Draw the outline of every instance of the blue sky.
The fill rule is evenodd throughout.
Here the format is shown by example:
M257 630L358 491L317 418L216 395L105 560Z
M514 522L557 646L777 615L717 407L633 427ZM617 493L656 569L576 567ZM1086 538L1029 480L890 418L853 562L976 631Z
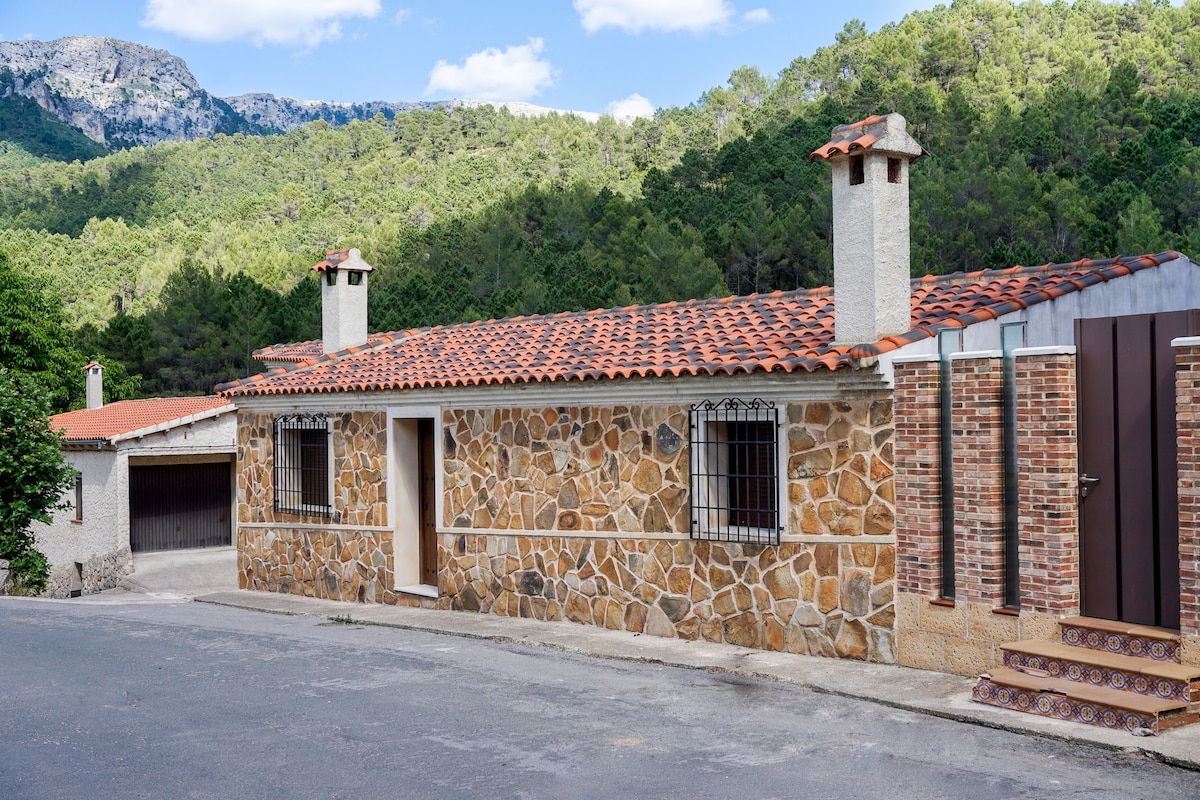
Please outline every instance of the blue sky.
M49 40L70 35L111 36L165 49L183 58L204 88L221 97L259 90L296 98L341 101L446 99L453 97L525 101L561 109L618 112L692 103L707 89L724 83L734 69L747 64L773 75L796 58L829 43L850 17L862 18L870 31L934 3L917 0L867 0L854 4L822 4L784 0L495 0L139 0L6 0L0 8L0 40L27 38Z

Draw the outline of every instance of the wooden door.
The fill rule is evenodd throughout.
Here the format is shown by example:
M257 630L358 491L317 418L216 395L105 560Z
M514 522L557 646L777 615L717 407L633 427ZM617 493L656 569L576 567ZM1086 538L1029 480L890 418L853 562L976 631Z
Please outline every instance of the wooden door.
M1179 622L1177 473L1175 434L1175 383L1173 338L1196 334L1198 311L1076 320L1078 419L1081 489L1080 512L1081 605L1084 615L1177 629Z
M418 422L419 494L419 550L421 583L432 587L438 585L437 540L436 527L436 492L434 438L434 420L421 418Z

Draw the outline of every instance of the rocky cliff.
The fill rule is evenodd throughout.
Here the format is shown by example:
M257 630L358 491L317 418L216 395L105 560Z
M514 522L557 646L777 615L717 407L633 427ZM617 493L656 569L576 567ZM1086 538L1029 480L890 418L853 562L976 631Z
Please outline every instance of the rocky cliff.
M28 41L0 42L0 97L15 94L28 97L93 140L109 147L148 145L167 140L187 140L240 132L251 134L282 132L319 119L337 126L383 113L387 117L417 109L473 107L483 103L471 100L345 103L299 100L257 92L228 98L215 97L201 87L183 60L166 51L115 39L80 36L46 42ZM539 115L556 111L524 103L495 103L517 115ZM594 121L598 115L586 112L570 112Z
M12 78L1 90L33 98L39 105L85 133L89 138L109 146L145 145L161 141L199 138L219 133L250 132L250 124L222 100L203 90L182 60L165 51L114 39L90 37L68 37L49 42L26 41L0 42L0 68L11 70Z

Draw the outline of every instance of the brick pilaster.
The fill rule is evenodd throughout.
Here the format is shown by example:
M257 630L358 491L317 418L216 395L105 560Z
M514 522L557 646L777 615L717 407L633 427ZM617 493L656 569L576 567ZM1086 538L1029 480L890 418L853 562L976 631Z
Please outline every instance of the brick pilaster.
M952 363L953 398L952 411L956 530L956 600L1000 606L1004 600L1004 517L1002 386L1002 360L998 357L956 358Z
M1188 636L1200 636L1200 341L1193 340L1176 348L1176 384L1178 491L1180 579L1180 632Z
M1045 354L1016 358L1016 365L1021 609L1056 615L1077 614L1079 609L1079 547L1077 417L1075 357L1069 354Z
M940 494L939 385L937 361L921 361L895 364L895 435L896 536L897 540L896 575L898 591L931 596L940 594L941 549L940 536Z

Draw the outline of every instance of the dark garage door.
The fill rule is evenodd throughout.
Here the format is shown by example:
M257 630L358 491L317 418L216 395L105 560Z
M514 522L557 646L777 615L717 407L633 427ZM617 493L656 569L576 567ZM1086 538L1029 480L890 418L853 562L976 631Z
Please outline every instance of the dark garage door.
M231 545L231 464L227 462L194 464L161 464L129 467L130 543L132 551L137 552Z

